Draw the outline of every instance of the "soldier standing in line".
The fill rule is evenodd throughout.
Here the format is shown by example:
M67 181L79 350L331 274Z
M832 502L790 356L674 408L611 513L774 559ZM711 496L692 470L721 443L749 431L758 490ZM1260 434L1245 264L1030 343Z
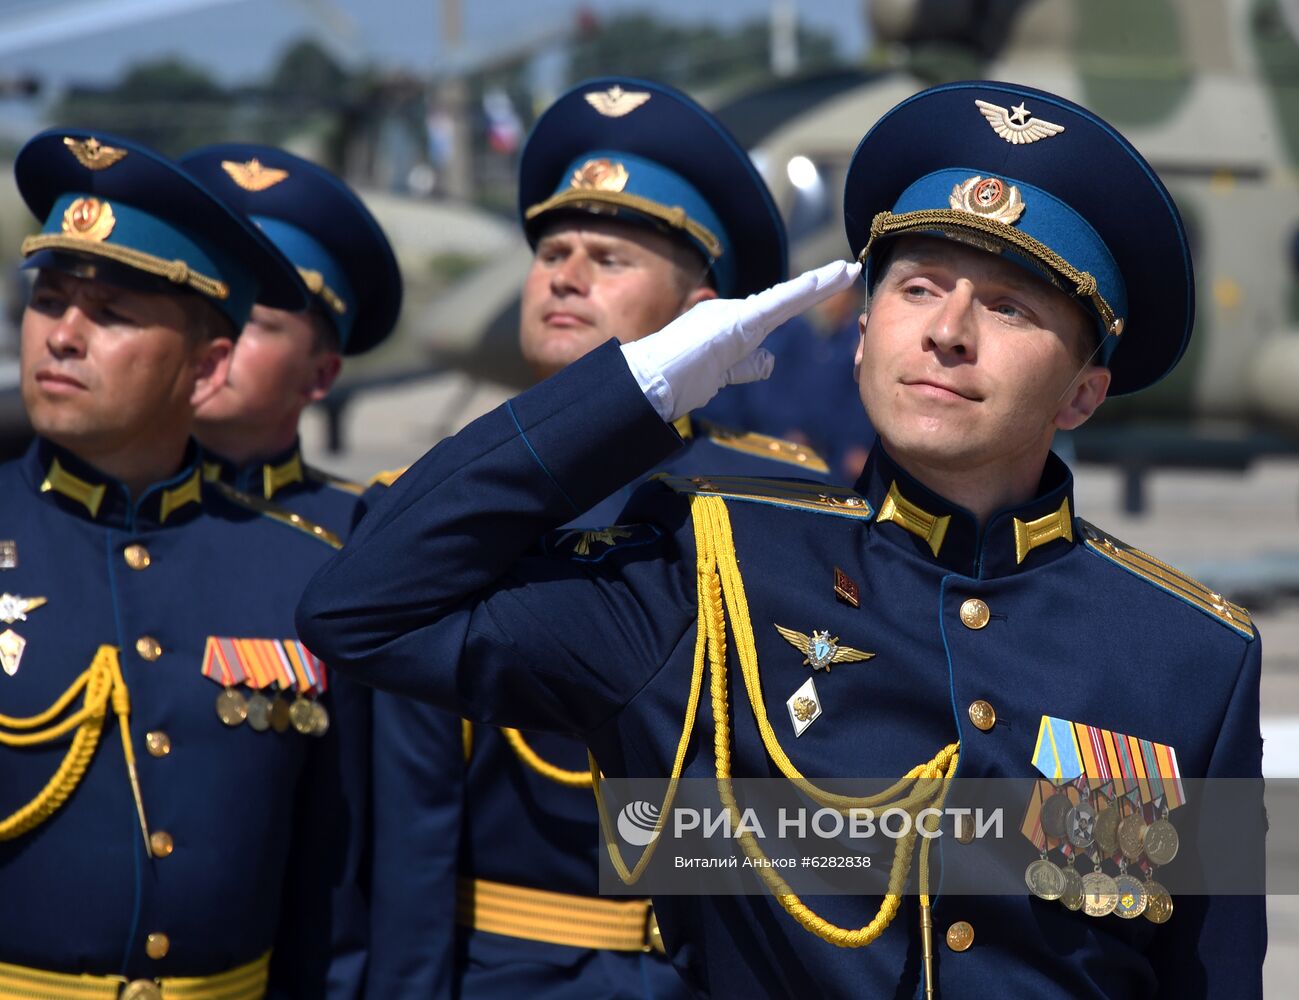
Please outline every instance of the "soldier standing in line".
M303 459L297 430L304 407L325 397L341 371L344 357L361 354L380 344L394 329L401 309L402 278L390 244L371 212L346 184L321 166L274 147L244 144L220 144L193 151L180 159L180 165L257 225L298 270L310 293L308 308L294 312L257 304L237 341L227 383L198 409L195 432L205 451L205 474L295 512L345 538L352 527L362 486L315 469Z
M359 996L364 972L365 908L356 890L365 802L368 699L309 654L294 634L293 604L307 578L337 546L327 530L202 476L201 452L190 436L194 411L221 390L234 342L255 300L287 311L304 308L306 293L296 272L265 237L176 165L140 145L84 130L52 130L30 140L14 162L19 191L43 228L22 246L36 277L22 323L22 394L37 438L24 457L2 466L0 661L0 768L6 776L0 817L0 997L234 1000Z
M457 715L381 693L375 700L375 869L370 990L386 997L672 997L684 989L665 959L649 900L611 900L598 897L599 832L584 745L571 737L462 723ZM579 84L542 115L529 138L520 167L519 218L535 252L522 295L520 338L523 354L540 377L559 371L613 337L629 341L646 336L702 300L753 293L785 276L785 231L764 184L744 151L710 114L675 89L639 79L607 78ZM825 464L809 449L778 439L719 428L682 412L674 425L683 445L654 467L662 472L825 478ZM644 540L639 530L615 524L632 488L611 482L608 497L569 518L568 527L552 539L553 551L592 565L623 544Z

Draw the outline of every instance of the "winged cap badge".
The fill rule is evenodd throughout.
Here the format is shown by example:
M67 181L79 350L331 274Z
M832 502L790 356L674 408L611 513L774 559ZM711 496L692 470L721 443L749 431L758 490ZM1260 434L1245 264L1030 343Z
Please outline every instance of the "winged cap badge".
M127 150L101 144L98 140L92 137L82 140L65 137L63 141L65 146L83 167L93 171L107 169L122 160L128 154Z
M996 133L1007 142L1014 144L1026 144L1054 136L1065 131L1064 127L1038 118L1034 118L1023 102L1010 109L976 99L975 104Z
M625 91L617 84L605 91L594 91L586 93L584 97L588 104L601 115L614 118L623 117L645 104L652 96L649 92L637 91Z
M253 192L264 191L288 178L288 171L282 169L264 166L258 159L254 158L246 162L222 161L222 168L240 188Z
M810 636L776 624L775 627L782 637L797 649L804 654L804 665L810 665L815 670L824 670L828 673L832 664L864 661L873 658L876 654L872 652L864 652L848 646L839 646L837 637L832 638L827 630L821 631L814 630Z

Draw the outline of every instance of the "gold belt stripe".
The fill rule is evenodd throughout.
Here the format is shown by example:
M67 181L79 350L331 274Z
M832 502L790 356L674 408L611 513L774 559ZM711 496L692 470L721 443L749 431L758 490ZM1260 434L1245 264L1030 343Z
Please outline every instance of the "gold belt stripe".
M0 1000L116 1000L130 984L124 976L106 975L66 974L0 963ZM219 974L197 977L170 977L142 981L154 985L161 1000L261 1000L266 993L270 956L269 951L254 961Z
M582 896L517 886L480 879L464 879L458 884L457 919L460 925L491 933L573 947L620 951L644 951L649 949L652 914L649 899L618 900Z

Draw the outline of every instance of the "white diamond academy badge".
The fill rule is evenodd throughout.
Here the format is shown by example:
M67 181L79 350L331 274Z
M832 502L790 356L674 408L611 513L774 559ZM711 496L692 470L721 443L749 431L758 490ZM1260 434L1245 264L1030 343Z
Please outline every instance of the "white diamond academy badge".
M17 621L25 621L29 612L45 604L47 599L43 597L24 598L18 595L3 593L0 597L0 621L10 625ZM16 674L26 645L26 640L12 629L6 629L0 636L0 665L6 674L12 676Z
M787 705L794 728L796 737L800 737L823 712L813 677L809 676L787 701Z

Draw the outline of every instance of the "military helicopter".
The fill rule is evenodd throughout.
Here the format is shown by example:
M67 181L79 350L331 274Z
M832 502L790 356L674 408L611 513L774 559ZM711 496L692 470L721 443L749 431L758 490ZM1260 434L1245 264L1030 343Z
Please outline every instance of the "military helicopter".
M768 136L753 150L789 226L794 270L846 254L841 218L843 178L855 145L880 115L910 94L940 80L979 77L1016 82L1061 94L1096 110L1119 127L1148 159L1172 192L1189 227L1197 276L1197 326L1188 354L1171 377L1136 398L1111 400L1073 440L1079 460L1116 464L1126 472L1126 508L1140 510L1144 472L1158 466L1243 468L1260 455L1299 450L1299 72L1299 3L1264 0L1217 4L1186 0L940 0L874 0L867 6L872 28L894 70L822 104Z

